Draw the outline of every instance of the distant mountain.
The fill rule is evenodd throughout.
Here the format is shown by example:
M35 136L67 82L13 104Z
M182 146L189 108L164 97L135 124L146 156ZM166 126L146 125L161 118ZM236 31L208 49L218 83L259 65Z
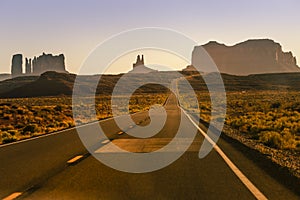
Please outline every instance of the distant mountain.
M300 73L272 73L270 74L256 74L244 76L233 75L227 74L221 74L224 84L226 91L268 91L300 91ZM211 73L199 75L201 74L196 73L192 76L188 76L187 78L190 83L193 87L195 91L202 91L207 90L207 87L203 77L212 81L216 73ZM216 84L214 84L212 88L213 90L217 90L222 87ZM191 72L182 72L190 75L191 75ZM185 89L181 90L185 92Z
M16 89L17 88L22 87L32 82L37 80L40 77L38 76L20 76L22 77L18 77L10 79L5 80L0 82L0 93L2 94L10 92Z
M10 79L11 78L11 74L2 73L4 74L0 74L0 81L7 80L5 79Z
M208 43L202 46L208 53L214 61L218 68L220 72L229 74L238 75L258 74L267 73L275 73L296 72L300 72L300 68L296 65L296 59L291 52L283 52L280 44L273 41L269 39L258 39L256 40L248 40L244 42L231 46L227 46L214 41ZM193 51L192 56L192 65L196 66L200 66L205 69L205 57L199 56L202 49L198 46L196 46ZM191 68L187 69L191 71Z
M55 96L66 95L71 96L73 92L73 87L75 80L78 82L80 94L85 95L94 95L92 88L95 88L95 84L98 83L96 90L96 94L104 94L108 95L112 94L115 85L124 74L114 75L102 75L100 80L100 75L92 75L76 76L75 74L61 73L52 71L43 73L41 76L23 76L0 82L0 98L21 98L32 97ZM158 82L169 83L178 76L178 72L163 72L155 73L127 74L125 81L125 84L121 85L121 90L125 95L131 92L133 88L137 88L136 93L155 93L166 92L169 90L162 86L155 84L148 84L144 85L146 82L154 77ZM144 86L139 88L143 84Z
M52 72L46 72L39 77L37 76L28 76L20 77L0 82L0 98L21 98L32 97L55 96L66 95L71 96L73 91L73 87L76 76L75 74L71 74ZM231 75L227 74L221 74L225 85L226 91L272 90L291 91L300 91L300 73L274 73L270 74L260 74L244 76ZM166 84L170 84L173 79L178 78L178 72L172 71L163 71L165 72L160 72L141 74L127 74L125 84L121 85L122 94L127 94L140 85L145 85L136 90L136 93L164 93L168 92L168 88L155 84L143 84L150 80L156 79L156 81ZM118 75L102 75L100 82L99 81L100 75L93 75L77 76L77 81L79 81L81 95L94 95L91 88L95 87L95 83L99 82L98 86L96 90L96 94L100 94L111 95L117 81L125 74ZM190 71L186 71L181 73L183 73L196 91L202 91L206 90L206 85L203 79L203 75L207 78L213 77L215 73L201 74ZM181 86L179 85L182 90L180 91L185 91L185 85ZM214 89L219 89L218 85L214 85Z
M43 54L37 57L35 56L33 59L25 57L25 72L24 74L23 67L23 55L21 54L17 54L13 55L12 59L11 70L11 75L14 79L14 77L23 76L36 76L48 71L54 71L64 73L68 73L65 66L65 56L62 54L56 56L51 54L47 54L43 53Z
M0 82L0 96L3 98L22 98L26 97L47 96L68 95L72 94L73 83L75 79L76 75L72 74L59 73L55 72L47 72L39 76L32 76L34 77L27 76L23 76L12 79L5 82L8 84L3 84L3 82ZM12 85L16 85L10 89L6 87Z

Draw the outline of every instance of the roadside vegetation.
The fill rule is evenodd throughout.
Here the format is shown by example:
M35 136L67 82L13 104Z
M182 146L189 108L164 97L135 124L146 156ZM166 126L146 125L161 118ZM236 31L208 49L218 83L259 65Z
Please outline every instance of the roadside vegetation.
M69 128L74 127L75 123L73 118L72 107L72 97L42 97L40 98L28 98L6 99L0 99L0 144L8 143L40 135L54 132ZM131 98L129 108L130 113L133 113L150 109L151 105L164 103L168 94L134 94ZM96 97L96 111L98 120L112 117L111 106L111 98L107 95L103 95ZM86 103L93 101L93 98L85 98L81 103L76 106L82 107L84 111L80 113L80 120L76 122L76 124L83 124L95 121L91 116L92 104ZM119 96L121 102L123 97Z
M226 124L235 129L239 130L241 134L245 134L255 140L258 140L268 146L273 148L280 149L300 150L300 92L276 92L257 92L251 93L251 92L242 94L238 93L233 93L228 95L228 112L226 120Z
M257 141L269 147L277 149L286 149L300 151L300 92L270 91L244 91L242 92L227 92L227 111L225 125L226 126L249 139ZM199 101L200 117L203 121L208 122L211 120L211 104L209 96L207 92L198 92L197 94ZM188 102L189 95L185 95L184 99Z

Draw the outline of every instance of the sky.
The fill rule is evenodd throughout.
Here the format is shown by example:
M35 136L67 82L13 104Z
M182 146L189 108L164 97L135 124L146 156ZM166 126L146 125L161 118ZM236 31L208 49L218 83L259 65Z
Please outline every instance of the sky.
M57 54L63 53L66 58L66 66L68 71L76 73L90 53L101 43L111 36L127 30L145 27L159 27L171 29L178 31L193 39L200 45L212 40L231 45L250 39L263 38L270 38L281 44L284 51L292 51L300 64L300 0L253 0L249 1L243 0L167 0L154 0L148 1L130 0L27 0L0 0L0 73L10 72L12 54L22 53L24 57L40 56L43 52ZM120 61L115 61L114 72L123 72L129 70L136 58L136 53L130 53ZM166 55L163 64L183 68L186 62ZM145 58L146 62L153 63L157 62L158 58L151 57L151 53Z

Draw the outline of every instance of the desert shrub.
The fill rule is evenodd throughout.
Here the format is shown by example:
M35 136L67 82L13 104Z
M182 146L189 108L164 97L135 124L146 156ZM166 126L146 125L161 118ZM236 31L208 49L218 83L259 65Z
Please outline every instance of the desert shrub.
M48 128L54 128L56 125L53 123L51 123L45 126Z
M13 136L17 135L18 134L18 130L8 130L7 132Z
M76 124L79 125L83 124L82 120L78 120L80 119L76 120Z
M42 108L41 111L47 112L51 112L52 111L48 108Z
M268 146L275 148L277 148L282 149L283 145L282 143L283 143L281 135L277 132L273 131L264 131L260 133L259 140Z
M21 115L25 113L25 110L21 108L20 108L18 109L17 110L17 114Z
M70 125L66 122L60 122L59 124L59 128L60 127L68 128L69 126Z
M7 132L2 132L1 136L2 142L3 143L8 143L13 142L17 140L16 136L14 136Z
M27 125L23 128L22 133L24 135L28 133L33 133L37 131L37 125L35 124L29 124Z
M54 110L60 112L62 111L62 106L60 105L58 105L54 107Z
M75 125L76 124L72 121L69 121L68 124L69 127L74 127Z
M11 108L15 110L16 109L19 107L16 105L12 105Z
M254 124L253 123L250 127L250 131L249 129L250 133L250 134L255 135L257 135L261 130L261 129L258 125Z
M1 131L6 131L14 129L15 128L11 125L5 125L7 126L2 126L1 129Z
M284 129L283 133L282 131L283 145L284 143L283 148L286 149L295 149L297 144L295 135L292 134L289 130L290 129Z
M22 123L17 123L15 126L15 128L20 129L24 127L24 124Z
M42 123L40 122L44 121L44 119L40 117L36 117L34 118L37 123Z
M291 133L286 130L284 130L281 134L277 132L273 131L264 131L260 133L259 140L268 146L279 149L295 149L296 147L296 143L295 138Z
M10 114L4 114L3 117L4 120L11 120L11 116L13 115Z

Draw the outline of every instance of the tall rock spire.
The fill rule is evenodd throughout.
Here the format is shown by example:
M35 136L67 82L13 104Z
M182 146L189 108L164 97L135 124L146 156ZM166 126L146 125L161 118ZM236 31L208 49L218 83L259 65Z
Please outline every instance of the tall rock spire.
M138 66L144 65L144 58L142 54L142 59L140 55L138 55L137 58L136 63L133 64L133 68L137 67Z
M32 66L31 59L29 59L29 61L27 57L25 60L25 73L27 74L31 74L32 72L32 67L31 64Z
M12 62L11 71L12 77L14 77L21 76L22 74L22 72L23 58L22 54L15 54L17 55L13 55Z

